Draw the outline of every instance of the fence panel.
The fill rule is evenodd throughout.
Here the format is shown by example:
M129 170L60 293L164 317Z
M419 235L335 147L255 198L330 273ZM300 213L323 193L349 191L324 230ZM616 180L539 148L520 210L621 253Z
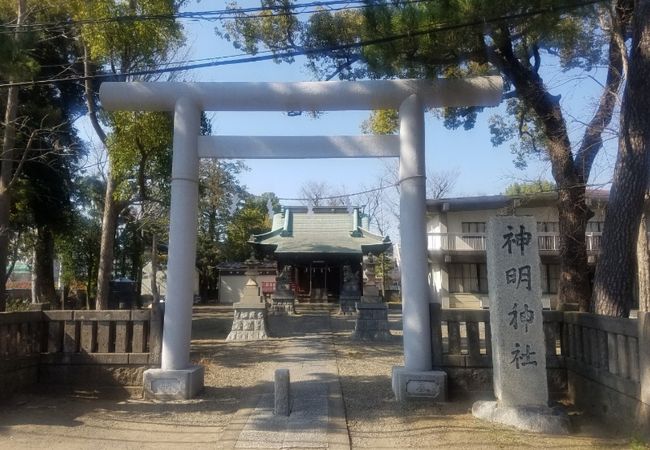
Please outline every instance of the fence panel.
M91 359L95 358L99 362L115 361L114 357L106 356L112 354L129 354L134 353L143 354L149 352L150 324L151 310L112 310L110 311L46 311L42 312L47 329L47 344L44 350L51 355L82 354Z

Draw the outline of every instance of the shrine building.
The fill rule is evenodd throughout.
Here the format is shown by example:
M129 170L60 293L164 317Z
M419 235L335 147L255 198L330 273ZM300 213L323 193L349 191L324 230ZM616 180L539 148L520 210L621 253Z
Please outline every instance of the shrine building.
M377 256L391 247L390 239L368 231L368 217L361 213L358 208L336 207L285 207L282 213L274 214L272 230L266 233L252 236L250 242L255 248L257 254L275 259L279 271L288 264L292 266L292 283L299 301L314 302L333 302L337 301L342 283L343 265L349 265L354 272L362 273L362 256L371 253Z

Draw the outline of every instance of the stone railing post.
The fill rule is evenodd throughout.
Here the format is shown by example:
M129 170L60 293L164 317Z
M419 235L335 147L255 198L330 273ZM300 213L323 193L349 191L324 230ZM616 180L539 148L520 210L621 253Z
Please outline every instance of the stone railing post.
M639 311L638 316L638 340L639 362L640 397L640 400L646 405L646 409L650 416L650 312L643 312Z
M443 345L442 347L441 312L441 304L437 303L430 303L430 316L431 338L432 358L433 368L436 369L442 367Z
M162 305L158 303L152 305L150 316L149 345L149 364L153 366L160 366L161 362L162 342L162 335L164 314Z

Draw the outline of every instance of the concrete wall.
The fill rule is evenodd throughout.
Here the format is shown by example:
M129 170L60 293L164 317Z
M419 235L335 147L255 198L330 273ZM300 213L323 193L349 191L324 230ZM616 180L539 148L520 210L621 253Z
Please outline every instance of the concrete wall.
M610 419L612 424L616 424L622 431L634 434L642 434L650 437L650 405L641 402L635 398L625 395L593 380L569 370L567 372L568 377L567 398L586 413Z
M23 356L0 360L0 399L6 398L15 393L21 391L30 387L38 382L39 355L32 355L30 356Z
M5 397L34 385L56 386L67 388L141 387L143 370L159 366L162 337L162 310L155 308L151 310L87 311L43 311L0 313L0 397Z
M441 367L447 373L448 379L448 387L450 395L452 398L494 399L493 376L493 372L491 368L474 367ZM567 370L562 368L548 368L547 371L548 392L551 399L561 399L566 397L567 387Z

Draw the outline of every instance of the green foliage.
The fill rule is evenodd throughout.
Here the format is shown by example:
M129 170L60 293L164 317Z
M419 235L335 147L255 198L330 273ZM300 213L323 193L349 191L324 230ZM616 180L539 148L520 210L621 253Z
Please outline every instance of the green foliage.
M226 260L235 261L243 261L250 256L252 247L248 242L252 234L259 234L270 230L272 224L267 212L267 198L261 197L249 197L233 215L227 226L227 238L225 242L224 255Z
M78 287L85 285L89 298L95 298L95 281L99 260L99 255L101 232L101 222L103 206L103 192L105 188L103 181L94 177L78 177L73 185L77 188L73 191L73 201L75 206L73 218L66 232L58 235L54 245L61 262L61 279L64 285Z
M563 70L578 68L588 70L606 62L608 33L602 31L600 20L608 16L601 5L576 6L564 0L537 0L526 2L511 0L496 2L485 0L434 0L423 2L409 2L378 0L364 9L335 11L321 10L302 21L286 7L296 1L261 2L278 6L273 17L269 11L261 19L241 14L236 20L227 24L224 36L245 50L256 52L267 49L277 53L288 48L309 50L307 65L319 79L337 76L342 79L369 78L454 78L490 74L496 67L502 69L500 47L505 43L511 45L515 58L526 67L536 70L542 57L557 56ZM544 157L548 143L538 118L533 113L522 92L509 99L507 117L495 116L490 123L494 146L510 142L517 166L524 167L529 156ZM445 126L452 129L474 127L480 108L446 108L442 113ZM363 125L362 131L383 134L395 132L395 112L376 112ZM511 73L503 71L506 93L512 89ZM376 43L359 47L334 48L364 41ZM544 9L542 14L525 14Z
M171 114L159 112L121 112L111 113L113 132L108 139L109 159L111 163L112 173L115 178L121 181L118 187L118 194L121 199L130 199L135 192L139 192L140 199L147 199L155 184L158 192L169 198L172 146L173 126Z
M528 160L532 157L544 160L548 158L546 151L548 140L538 117L532 115L524 102L516 99L510 99L506 102L508 117L498 114L490 117L488 122L491 135L491 142L495 147L510 141L510 149L515 158L513 162L516 168L523 169L527 167Z
M199 274L202 299L214 295L218 287L218 273L216 269L217 265L225 259L224 248L227 235L227 226L238 203L246 195L245 188L239 184L238 175L248 168L240 161L201 160L199 167L199 210L197 244L197 266ZM204 122L203 133L209 133L209 123Z
M362 123L361 127L363 133L367 134L384 135L397 133L399 126L398 110L379 110L372 112L370 117Z
M20 312L29 311L31 300L28 298L23 298L19 299L10 299L7 301L6 312Z
M558 189L554 182L540 179L532 182L524 183L514 183L506 187L504 194L511 196L517 196L535 194L539 193L554 192Z
M166 0L146 0L130 1L108 0L72 0L69 5L73 20L84 22L80 29L80 35L83 41L88 47L91 59L97 64L110 66L113 72L120 74L139 68L147 68L162 60L166 60L172 51L182 44L183 39L180 25L172 17L184 1ZM159 16L157 20L128 20L129 16ZM123 20L104 20L122 16L127 17Z
M647 442L644 438L637 436L636 436L631 439L629 444L631 450L645 450L649 448L650 448L650 443Z
M39 68L39 64L33 57L30 51L34 46L38 37L36 33L21 32L16 35L4 32L0 34L0 79L5 80L15 79L20 80L29 79L35 76ZM15 0L0 0L0 19L3 24L15 24L17 20L17 4Z

